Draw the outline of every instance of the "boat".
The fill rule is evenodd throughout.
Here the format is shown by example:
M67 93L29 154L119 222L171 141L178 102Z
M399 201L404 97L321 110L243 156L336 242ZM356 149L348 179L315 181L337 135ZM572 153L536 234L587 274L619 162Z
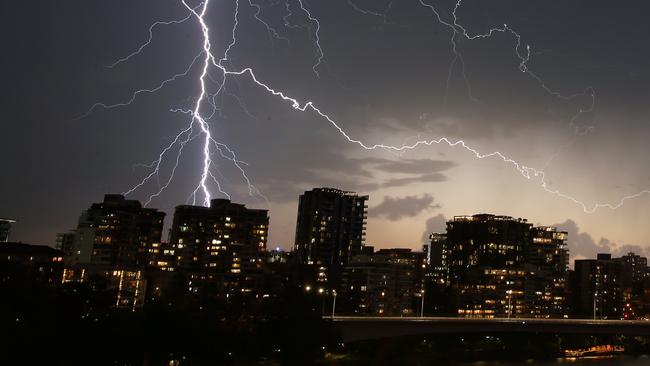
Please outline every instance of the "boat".
M618 345L611 345L599 345L588 348L582 349L568 349L564 350L564 356L570 358L584 357L595 356L600 356L618 354L625 352L625 347Z

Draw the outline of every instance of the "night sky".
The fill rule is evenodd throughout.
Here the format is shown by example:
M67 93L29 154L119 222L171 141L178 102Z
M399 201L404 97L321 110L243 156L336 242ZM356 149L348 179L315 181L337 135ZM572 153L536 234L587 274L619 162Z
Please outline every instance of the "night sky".
M506 24L521 35L520 53L531 46L528 68L543 80L544 85L520 70L513 35L500 32L486 39L457 38L457 49L464 61L465 77L458 62L449 74L453 54L450 40L453 33L417 0L355 0L303 0L303 4L320 23L320 32L295 0L289 0L290 17L284 1L251 0L260 6L259 18L277 30L277 38L255 16L256 8L240 0L236 44L230 49L230 71L252 66L258 79L304 103L311 100L353 138L371 144L404 145L423 139L461 139L481 153L498 151L524 165L545 171L549 186L591 206L600 203L618 203L622 197L650 188L650 105L649 5L640 1L464 1L457 12L458 22L472 35ZM156 21L180 20L190 15L179 0L66 1L3 1L0 6L3 41L2 84L0 216L18 219L12 239L53 245L56 233L74 228L80 211L106 194L128 191L150 173L147 167L174 138L191 117L170 109L191 109L198 96L201 65L195 64L186 76L177 78L155 93L141 93L131 105L107 110L100 108L78 120L95 102L114 104L128 101L135 90L155 87L167 78L184 72L202 50L203 39L197 18L153 29L153 40L140 54L113 68L105 67L136 50L147 40L149 27ZM234 150L252 182L267 199L250 195L241 174L229 161L216 157L212 172L234 201L270 210L271 226L269 246L289 248L293 242L298 194L313 187L331 186L370 195L367 245L420 248L424 233L441 229L451 216L486 212L527 218L535 224L556 225L569 231L571 255L592 258L598 250L620 253L630 250L650 255L650 194L628 201L616 210L605 208L586 214L581 206L543 190L539 178L526 179L512 166L497 158L477 159L463 148L437 144L399 153L382 150L367 151L347 141L331 124L311 111L301 112L251 82L250 75L228 76L223 93L215 101L219 109L208 122L214 137ZM200 136L186 146L170 186L148 206L167 211L169 224L174 206L186 203L201 176L202 145ZM206 16L214 55L221 56L232 39L235 0L211 0ZM165 159L160 174L128 197L145 201L166 182L176 156L172 154ZM437 8L444 22L452 22L453 1L424 0ZM206 80L213 93L222 75L214 68ZM553 95L549 90L565 96L580 94L590 87L595 91L595 106L588 94L566 99ZM311 68L318 62L317 34L324 54L317 76ZM212 183L213 196L220 196Z

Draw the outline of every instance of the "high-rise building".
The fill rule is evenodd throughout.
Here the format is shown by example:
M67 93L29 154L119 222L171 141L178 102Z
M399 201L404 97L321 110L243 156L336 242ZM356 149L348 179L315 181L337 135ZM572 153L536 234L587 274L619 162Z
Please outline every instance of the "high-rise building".
M532 242L526 251L526 262L532 273L534 295L531 301L531 310L538 316L560 317L566 315L567 303L569 254L566 248L568 232L559 231L554 227L533 227L531 230Z
M567 233L558 231L552 227L533 228L525 219L484 214L469 216L456 216L447 223L446 253L449 270L449 283L455 296L455 300L459 315L477 317L563 317L566 313L566 300L568 261L568 252L566 248Z
M301 195L299 201L295 242L295 250L300 263L317 265L329 268L336 268L348 263L351 257L361 253L364 246L368 196L360 196L353 192L348 192L331 188L316 188Z
M252 292L259 281L265 261L269 219L267 210L245 208L244 204L236 204L227 199L212 199L209 207L182 205L176 207L170 235L169 248L165 248L165 255L176 269L190 273L196 286L189 286L196 290L203 283L210 282L222 287L223 291L237 290L243 292Z
M15 220L3 218L0 218L0 243L5 243L9 241L9 238L12 224L16 222Z
M488 214L478 214L471 216L456 216L447 223L447 232L448 258L450 270L450 280L452 284L464 281L468 269L474 267L487 267L499 269L505 269L524 264L525 260L525 249L530 241L530 230L532 226L524 219L517 219L507 216L500 216Z
M620 319L623 313L623 296L621 275L622 263L612 259L610 254L598 254L596 259L591 259L575 260L574 267L572 288L573 294L573 311L575 315L589 318L592 317L616 319Z
M83 211L79 219L77 229L72 232L58 235L57 244L66 254L66 261L71 264L92 264L101 266L120 267L146 266L148 253L160 243L165 214L155 209L143 208L140 202L135 200L126 200L123 195L106 194L102 203L93 203L90 208Z
M397 249L382 249L373 253L367 253L352 257L349 263L344 266L342 274L342 281L339 292L340 311L344 313L374 315L413 315L418 312L422 301L416 301L422 297L423 281L423 266L426 260L423 252L414 252L409 249L395 248Z
M426 263L427 269L425 276L431 281L437 285L446 286L449 281L449 265L448 258L447 235L443 233L431 233L429 236L431 242L423 247L423 251L426 255Z
M631 287L636 284L640 284L646 279L648 267L647 264L647 258L641 256L631 252L615 260L622 261L623 271L622 279L624 288Z

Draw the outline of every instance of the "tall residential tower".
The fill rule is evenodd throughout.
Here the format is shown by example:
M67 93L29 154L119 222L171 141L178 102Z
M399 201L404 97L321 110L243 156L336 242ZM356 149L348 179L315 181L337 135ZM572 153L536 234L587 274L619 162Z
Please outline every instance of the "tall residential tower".
M246 208L244 204L236 204L227 199L212 199L209 207L182 205L176 207L170 235L170 248L164 248L170 261L166 265L191 274L194 283L198 284L215 283L225 292L233 290L244 292L253 292L262 273L266 252L269 218L267 210Z
M161 238L165 213L155 209L143 208L140 202L136 200L127 200L123 195L115 194L106 194L102 202L92 204L89 209L83 211L80 216L77 229L69 233L59 234L56 245L66 254L66 261L71 264L94 264L102 266L123 267L146 266L148 253L159 246Z
M299 199L299 203L296 230L295 247L300 263L320 265L327 267L340 266L348 263L351 256L360 254L364 244L367 209L366 202L369 196L360 196L353 192L348 192L331 188L316 188L303 193Z

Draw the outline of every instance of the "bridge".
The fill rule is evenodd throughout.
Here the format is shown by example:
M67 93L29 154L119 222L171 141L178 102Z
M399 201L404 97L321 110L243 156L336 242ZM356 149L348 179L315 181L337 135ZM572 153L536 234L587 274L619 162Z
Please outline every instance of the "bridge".
M509 333L585 334L594 335L641 335L650 336L650 321L642 320L600 320L578 319L555 319L499 318L463 318L441 317L376 317L337 316L326 318L333 322L340 331L344 342L348 342L397 337L449 333L469 334L474 333L484 334Z

